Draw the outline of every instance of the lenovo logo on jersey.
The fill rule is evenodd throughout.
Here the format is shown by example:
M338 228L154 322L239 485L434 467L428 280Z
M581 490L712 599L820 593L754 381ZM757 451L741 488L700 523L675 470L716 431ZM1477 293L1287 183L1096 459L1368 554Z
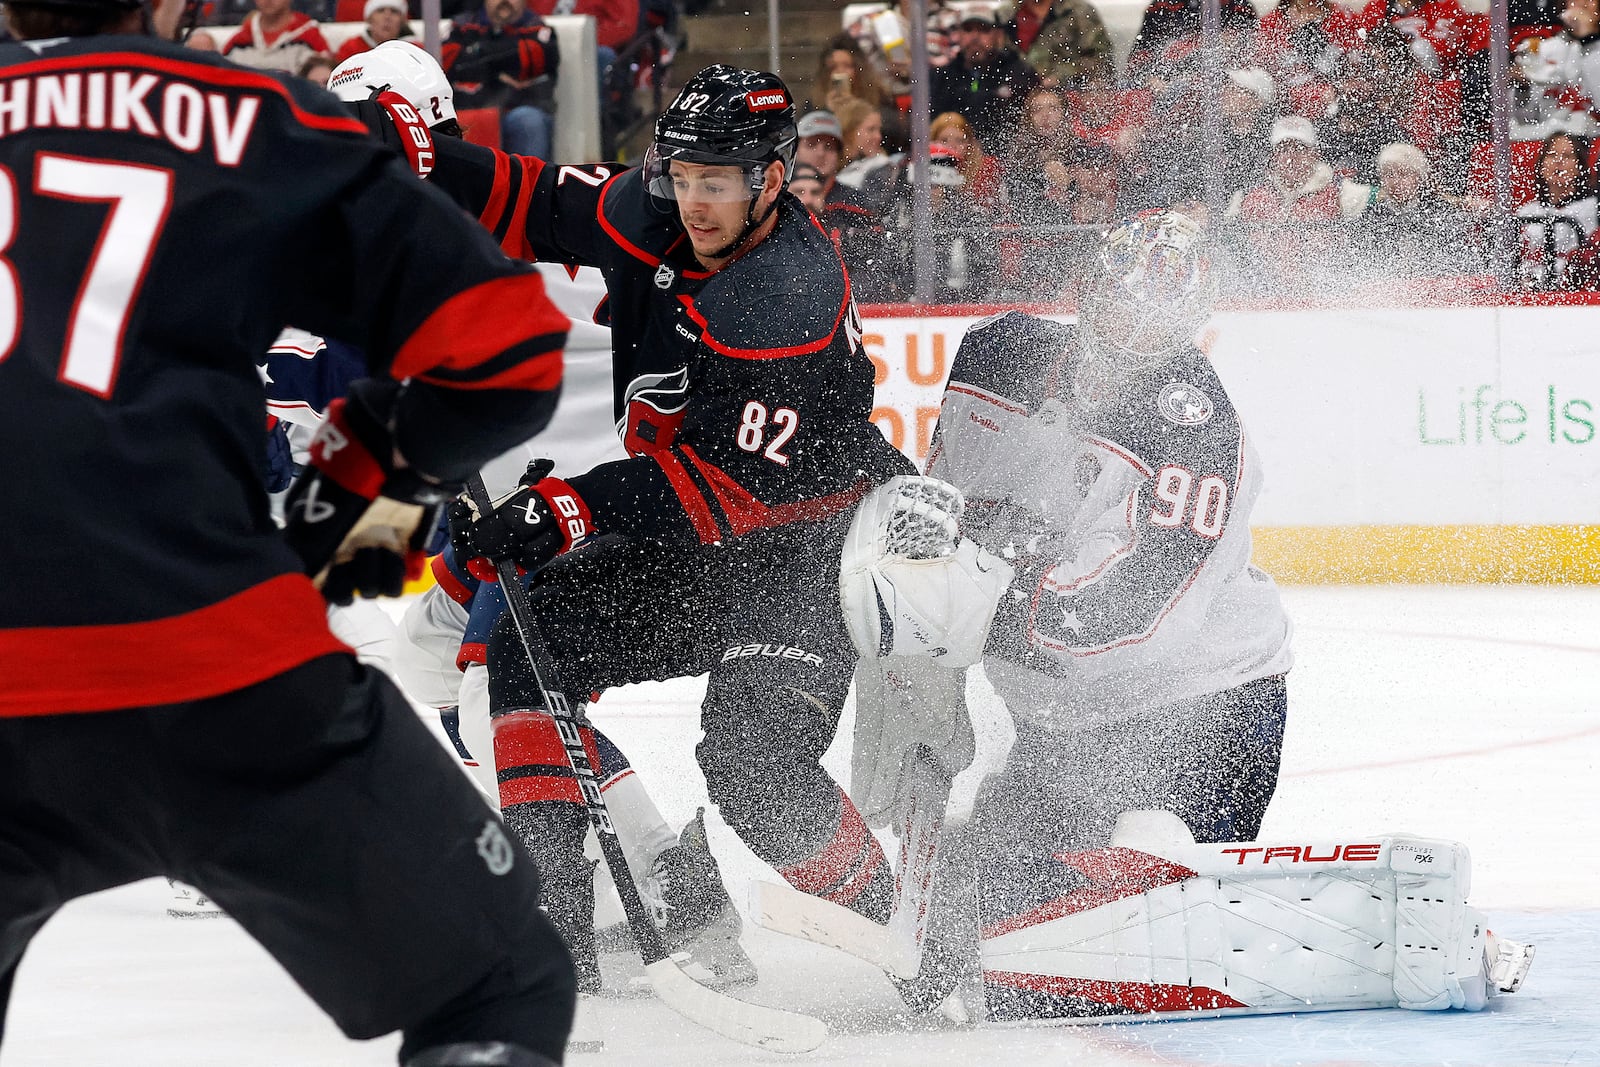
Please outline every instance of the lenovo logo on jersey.
M1314 846L1279 846L1220 849L1221 854L1237 854L1237 865L1245 865L1246 857L1260 853L1261 857L1250 862L1266 864L1276 861L1300 863L1336 862L1342 859L1346 862L1372 862L1377 860L1381 851L1381 844L1335 844L1327 855L1316 855Z
M823 660L820 655L806 651L797 647L780 644L752 643L729 647L723 655L721 662L725 663L731 660L757 656L786 659L795 659L819 667L823 666Z
M260 97L249 95L231 97L219 92L202 90L186 82L167 80L153 73L136 73L124 70L43 74L0 82L0 134L15 134L30 128L110 130L163 139L184 152L199 152L207 143L219 165L238 166L261 107Z
M748 93L746 98L748 107L751 112L781 109L789 105L789 101L786 93L781 90L768 90Z

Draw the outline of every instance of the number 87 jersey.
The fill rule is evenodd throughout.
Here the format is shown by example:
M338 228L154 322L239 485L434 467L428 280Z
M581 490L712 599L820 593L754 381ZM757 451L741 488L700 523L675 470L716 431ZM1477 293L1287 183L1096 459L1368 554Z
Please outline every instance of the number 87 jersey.
M327 631L324 606L270 516L265 484L265 396L257 364L287 322L362 348L370 374L409 380L396 407L397 446L417 468L441 478L458 477L544 424L554 406L567 323L546 298L537 271L508 261L487 235L380 146L331 94L148 37L100 36L0 45L0 448L12 503L0 525L0 662L8 672L0 716L156 705L228 692L340 647ZM439 431L441 412L461 423L453 434Z
M963 531L995 553L1014 559L1018 573L989 650L1084 684L1061 687L1081 713L1133 712L1211 693L1287 671L1291 663L1289 623L1271 578L1250 565L1249 514L1262 485L1261 465L1217 375L1202 352L1191 347L1121 383L1113 396L1090 401L1075 390L1078 328L1016 312L974 325L961 343L946 392L927 472L961 487L968 501Z

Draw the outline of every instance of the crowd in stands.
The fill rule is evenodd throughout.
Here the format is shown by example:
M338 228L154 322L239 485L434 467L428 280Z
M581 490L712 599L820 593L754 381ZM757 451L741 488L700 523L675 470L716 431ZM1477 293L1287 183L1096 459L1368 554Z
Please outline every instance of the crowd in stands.
M1600 0L1511 0L1510 96L1513 220L1503 226L1493 198L1487 14L1452 0L1283 0L1260 15L1250 0L1221 0L1218 34L1208 47L1198 0L1150 0L1128 57L1121 61L1091 0L895 1L842 27L816 58L792 186L838 240L862 301L894 301L913 296L913 190L921 162L930 178L935 297L947 301L1051 300L1063 297L1105 226L1134 212L1186 203L1208 213L1239 287L1267 293L1320 293L1377 279L1508 276L1517 287L1544 291L1600 287L1594 140L1600 111ZM546 14L590 14L596 19L602 98L633 95L639 42L675 16L673 0L443 0L450 25L441 56L463 110L496 116L498 143L512 152L549 157L561 54ZM325 81L332 64L387 40L411 38L419 0L213 0L210 20L240 27L225 38L198 31L190 40L247 64ZM925 160L909 159L912 47L927 49L932 146ZM361 21L365 28L332 50L318 21ZM908 42L912 2L926 5L926 39Z
M1099 14L1089 0L1006 0L993 9L938 0L898 0L856 20L823 50L805 118L797 187L839 242L862 300L912 298L912 186L920 161L909 159L910 3L926 3L931 137L929 156L935 296L944 301L1054 300L1069 295L1075 276L1106 225L1136 211L1187 204L1208 213L1239 289L1267 294L1323 294L1380 280L1457 278L1488 286L1499 275L1530 291L1600 288L1594 134L1600 108L1600 0L1512 0L1511 79L1513 221L1501 228L1490 167L1489 17L1454 0L1284 0L1261 15L1248 0L1221 0L1219 35L1205 48L1199 0L1151 0L1127 60L1119 64Z
M633 95L644 67L671 59L666 30L676 19L675 0L442 0L441 13L451 20L440 58L454 90L456 107L493 126L492 142L514 153L550 158L555 117L554 88L561 61L558 37L545 18L554 14L592 16L596 26L598 85L609 148L629 123L640 119ZM238 26L230 35L199 27L188 38L191 47L217 51L244 65L298 75L324 84L335 65L385 42L402 38L421 45L411 23L420 17L420 0L207 0L204 21L207 26ZM324 22L363 22L363 28L333 49L323 33Z

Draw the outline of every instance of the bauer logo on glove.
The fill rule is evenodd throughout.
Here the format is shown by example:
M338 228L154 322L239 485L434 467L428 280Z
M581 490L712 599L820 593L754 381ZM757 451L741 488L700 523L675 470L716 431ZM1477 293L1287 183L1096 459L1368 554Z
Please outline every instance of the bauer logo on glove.
M448 511L452 547L473 576L485 581L497 580L496 565L509 561L522 572L534 572L595 532L589 509L575 489L561 479L548 476L553 465L547 460L537 460L530 464L516 489L494 501L491 510L485 515L466 495L454 502Z

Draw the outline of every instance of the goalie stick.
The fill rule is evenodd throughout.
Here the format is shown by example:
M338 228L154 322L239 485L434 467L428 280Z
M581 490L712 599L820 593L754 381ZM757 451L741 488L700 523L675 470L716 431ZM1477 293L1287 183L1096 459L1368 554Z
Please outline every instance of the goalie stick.
M800 1014L745 1002L701 985L684 973L665 950L660 934L645 907L631 873L582 740L578 717L568 702L514 564L507 560L495 564L513 624L525 651L546 712L553 718L575 776L651 985L662 1002L688 1020L732 1040L771 1051L794 1053L812 1051L825 1040L828 1031L823 1021ZM490 514L494 506L480 474L467 481L467 494L482 515Z
M920 971L933 890L939 838L950 794L951 778L926 746L918 746L909 768L910 804L899 828L899 854L891 913L888 925L881 925L841 905L776 883L757 881L751 887L749 901L752 920L762 927L840 950L870 963L896 978L913 979Z

